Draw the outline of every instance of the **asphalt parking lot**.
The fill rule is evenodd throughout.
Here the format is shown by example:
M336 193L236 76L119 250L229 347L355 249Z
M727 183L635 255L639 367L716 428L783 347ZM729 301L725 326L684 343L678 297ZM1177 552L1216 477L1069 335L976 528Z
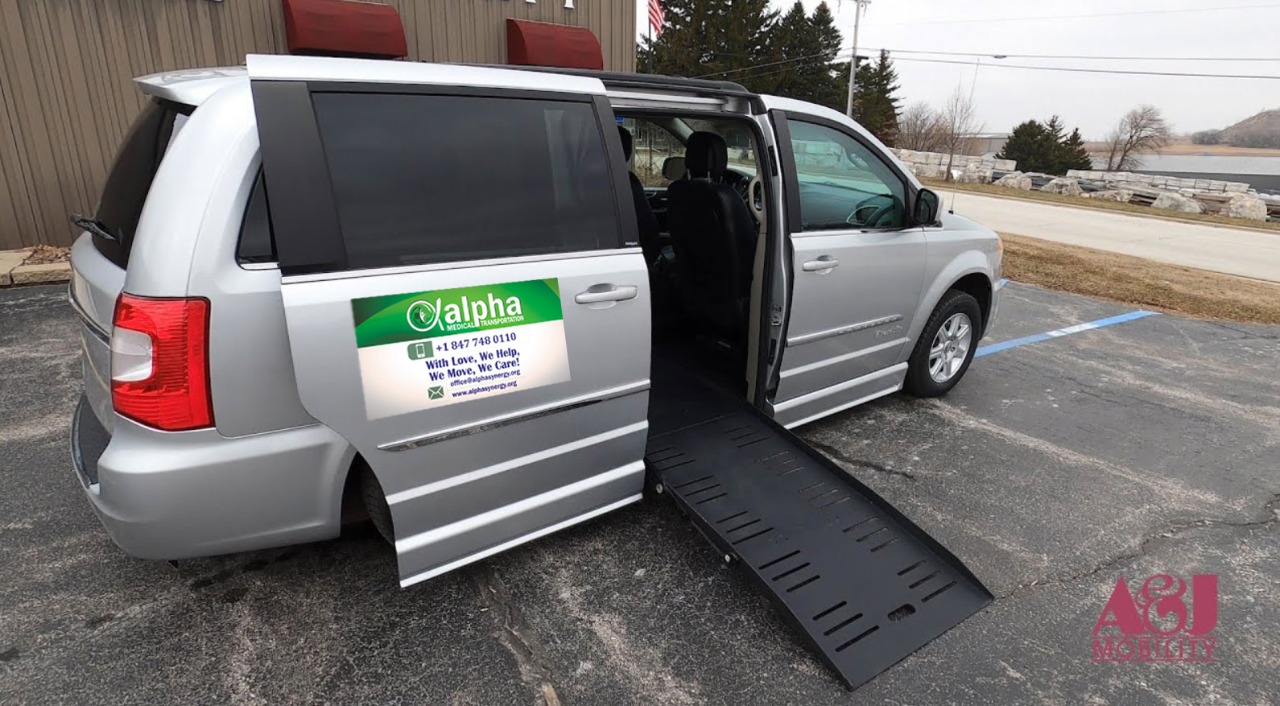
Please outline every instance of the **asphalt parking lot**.
M396 587L393 552L366 529L327 543L170 564L131 559L116 548L97 523L70 468L67 427L80 387L78 335L62 286L0 291L0 702L420 702L462 704L581 703L1280 703L1280 406L1280 329L1156 316L1014 347L980 358L958 388L941 402L894 396L808 426L800 432L956 553L998 597L991 606L850 695L804 648L761 596L721 561L671 505L647 502L403 591ZM1118 577L1140 580L1154 574L1219 576L1215 662L1146 664L1093 662L1091 631ZM1128 307L1012 284L990 344L1130 312Z

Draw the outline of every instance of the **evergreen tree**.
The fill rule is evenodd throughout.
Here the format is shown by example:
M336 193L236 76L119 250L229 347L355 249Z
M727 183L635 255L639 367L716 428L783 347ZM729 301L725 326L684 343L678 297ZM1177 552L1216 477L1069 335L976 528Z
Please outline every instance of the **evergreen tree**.
M858 80L855 87L854 104L854 118L864 127L888 146L893 146L897 132L897 123L901 100L895 95L898 90L897 74L887 51L882 50L874 63L861 64L858 68Z
M1059 175L1065 174L1068 169L1091 169L1091 162L1077 128L1068 136L1064 136L1064 125L1056 114L1043 124L1032 119L1015 127L1008 141L996 158L1017 160L1019 170L1025 172L1038 172Z
M1069 170L1089 170L1093 168L1092 159L1085 147L1080 131L1076 127L1061 145L1058 165L1060 172L1054 172L1064 174Z
M775 67L761 72L761 83L770 78L766 86L752 87L761 91L835 107L836 101L843 101L844 95L838 84L833 67L840 48L841 36L834 24L834 18L825 3L821 3L812 17L806 15L803 4L797 1L779 21L773 31L770 43L772 50L769 64Z
M1025 172L1046 172L1051 167L1052 151L1048 147L1048 133L1044 125L1035 120L1029 120L1015 127L1002 150L997 155L997 159L1016 160L1018 170Z
M659 38L651 43L646 40L638 53L638 71L686 77L705 76L741 81L751 89L760 84L767 86L774 77L770 76L753 77L752 68L768 62L774 51L770 44L778 13L770 9L768 0L664 0L663 6L666 24Z

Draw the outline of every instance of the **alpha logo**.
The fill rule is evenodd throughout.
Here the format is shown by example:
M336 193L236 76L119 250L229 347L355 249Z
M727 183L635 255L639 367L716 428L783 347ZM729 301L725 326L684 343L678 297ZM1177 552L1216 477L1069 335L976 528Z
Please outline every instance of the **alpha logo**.
M415 302L408 307L406 315L409 326L419 332L427 332L438 326L440 314L439 298L435 304L421 300Z
M406 314L409 324L414 330L425 333L438 327L443 331L478 328L499 323L518 322L524 318L521 302L517 296L510 296L504 299L489 293L486 300L471 300L465 295L455 302L445 303L439 298L434 302L419 300L410 305Z
M1194 662L1215 661L1216 637L1213 633L1218 618L1218 575L1193 575L1191 579L1191 601L1186 601L1187 583L1181 579L1165 574L1157 574L1146 579L1137 593L1132 594L1123 576L1119 578L1093 629L1093 661L1098 662Z

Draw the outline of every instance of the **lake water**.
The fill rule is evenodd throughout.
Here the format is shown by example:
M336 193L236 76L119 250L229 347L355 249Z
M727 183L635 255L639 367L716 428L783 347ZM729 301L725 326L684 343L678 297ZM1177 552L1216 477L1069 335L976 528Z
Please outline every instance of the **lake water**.
M1255 189L1267 191L1280 191L1280 157L1180 155L1144 155L1140 169L1133 170L1142 173L1167 175L1188 178L1199 178L1250 183ZM1095 168L1105 168L1105 162L1099 165L1095 159Z

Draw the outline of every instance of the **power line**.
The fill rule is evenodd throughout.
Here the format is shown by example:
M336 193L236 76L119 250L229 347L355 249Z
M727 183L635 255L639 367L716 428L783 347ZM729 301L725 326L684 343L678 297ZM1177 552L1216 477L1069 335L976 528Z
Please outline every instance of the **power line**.
M1053 59L1064 60L1103 60L1126 61L1173 61L1216 62L1280 62L1280 57L1189 57L1185 56L1171 57L1136 56L1064 55L1040 54L1022 54L999 52L965 52L898 49L887 48L883 50L893 54L913 54L991 58ZM868 52L879 52L881 49L867 49Z
M1279 80L1280 76L1248 74L1220 74L1193 72L1172 72L1120 69L1109 69L1074 67L1024 65L992 62L982 65L988 67L1065 72L1128 75L1204 78ZM732 74L743 74L732 76L729 80L739 81L773 75L791 70L791 66L765 72L756 72L757 69L794 63L827 55L823 53L778 61L703 75L695 78L728 77ZM909 51L888 49L890 53L911 53L982 57L1057 58L1078 58L1064 56L1060 57L974 53ZM899 56L892 60L899 61L975 66L979 62ZM845 61L852 57L850 50L843 50L834 57L833 62ZM1128 59L1137 59L1137 57L1124 57Z
M866 48L867 53L878 53L883 50L892 54L911 54L941 56L960 56L1003 59L1008 58L1071 60L1146 61L1244 62L1280 62L1280 57L1168 57L1132 56L1066 55L1001 53L1003 52L962 52L898 49L890 48L876 49ZM827 56L826 52L802 56L696 76L692 78L706 78L753 71L762 68L799 62ZM846 60L851 57L849 49L839 51L833 61ZM898 57L902 60L913 60L906 57Z
M1096 69L1076 67L1064 67L1019 65L1000 62L983 64L984 68L1001 68L1101 74L1134 75L1176 77L1236 79L1280 80L1280 75L1226 74L1215 74L1191 72L1169 72L1115 69ZM921 58L901 57L895 60L914 62L954 64L970 66L976 65L976 62L941 59L929 59Z
M1280 3L1271 3L1222 7L1131 11L1066 15L995 18L964 18L933 20L927 19L878 24L878 26L908 26L971 23L1024 22L1071 19L1085 19L1109 17L1207 12L1217 12L1280 7Z

